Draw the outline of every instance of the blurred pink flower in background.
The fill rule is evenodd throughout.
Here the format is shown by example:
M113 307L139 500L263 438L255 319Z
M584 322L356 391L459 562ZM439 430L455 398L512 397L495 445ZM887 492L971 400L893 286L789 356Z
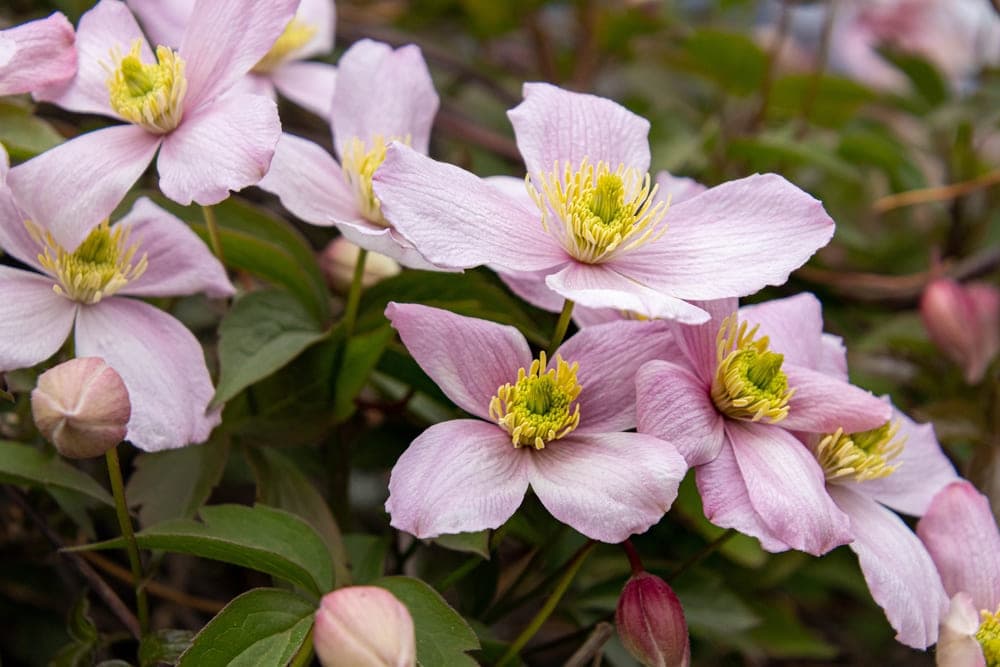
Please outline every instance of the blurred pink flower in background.
M945 356L961 368L967 383L975 384L981 381L988 367L1000 349L1000 290L988 283L970 283L963 285L949 278L937 278L927 285L921 298L920 311L923 322L929 336Z
M57 12L44 19L32 21L0 31L0 95L11 95L37 91L45 87L65 83L77 73L77 55L73 28L64 15Z

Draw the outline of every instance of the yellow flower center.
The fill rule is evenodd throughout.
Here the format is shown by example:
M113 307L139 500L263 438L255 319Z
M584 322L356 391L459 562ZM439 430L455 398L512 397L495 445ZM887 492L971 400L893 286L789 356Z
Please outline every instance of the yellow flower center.
M578 426L580 419L579 405L573 405L581 390L577 377L578 363L568 364L557 354L555 368L546 370L547 360L545 352L541 352L538 359L534 360L528 370L519 369L516 383L500 386L489 404L489 415L511 435L512 442L515 448L530 445L537 449L543 449L547 443L564 437Z
M662 236L666 229L663 219L669 206L668 202L654 203L657 186L651 184L650 176L620 164L614 172L602 161L595 166L585 159L575 172L567 162L561 174L557 166L552 173L537 175L541 182L541 190L535 189L530 174L526 179L527 189L541 211L543 227L558 240L570 254L581 262L598 263L608 260L617 253L627 251Z
M179 126L183 113L182 102L187 90L187 82L184 74L185 62L169 47L157 46L156 51L157 62L149 64L140 61L141 41L136 39L128 55L123 56L115 49L112 53L113 68L106 82L109 92L111 106L121 117L156 134L166 134Z
M852 434L845 434L842 429L822 437L816 448L816 456L828 480L850 477L857 481L863 481L887 477L897 469L899 464L891 464L904 448L905 438L896 439L900 423L887 422L879 428Z
M410 135L403 138L394 137L387 139L380 135L375 135L372 140L370 149L366 142L357 137L353 137L344 148L341 158L341 165L344 176L348 184L354 192L357 205L366 220L377 225L388 226L381 212L381 205L374 193L372 185L372 176L385 159L388 144L395 139L409 145L411 140Z
M982 609L981 613L982 621L975 636L982 648L987 667L1000 667L1000 606L994 614Z
M106 219L94 229L72 254L64 250L49 233L29 221L25 223L31 235L43 250L37 257L42 266L56 277L59 283L53 286L54 291L67 298L85 304L96 304L104 298L112 295L143 274L148 266L145 252L134 265L133 261L140 244L128 244L130 230L121 225L111 229Z
M759 324L748 330L748 322L738 323L738 315L734 313L723 321L717 335L717 369L711 388L712 399L718 409L731 418L750 421L766 420L772 423L779 422L788 415L788 403L795 390L788 388L787 377L782 370L783 355L770 351L768 336L755 338Z
M284 62L289 55L297 51L312 39L316 32L315 27L297 18L293 18L265 56L251 69L255 73L267 73L272 71Z

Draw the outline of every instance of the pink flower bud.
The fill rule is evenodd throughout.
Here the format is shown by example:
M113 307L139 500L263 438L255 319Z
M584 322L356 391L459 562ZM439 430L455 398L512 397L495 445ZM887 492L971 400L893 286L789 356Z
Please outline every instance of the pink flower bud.
M32 412L36 425L43 436L54 444L61 454L70 458L88 458L102 455L125 438L131 411L128 391L118 373L100 358L88 357L74 359L55 366L41 375L31 395Z
M920 309L924 324L929 336L945 356L962 368L967 382L972 385L980 381L993 358L1000 349L1000 292L993 286L983 283L973 283L962 285L951 279L939 278L929 283L925 289L921 300Z
M616 614L616 624L622 644L638 660L647 667L688 667L690 663L690 648L687 628L681 603L667 583L660 578L645 572L634 575L626 584L619 599Z
M322 667L413 667L416 663L415 634L412 618L406 607L390 592L382 588L371 586L354 586L336 590L324 596L316 616L314 635L314 648Z
M347 291L351 283L360 250L360 248L343 237L338 237L327 245L320 257L320 264L330 286L338 291ZM368 252L366 259L362 279L362 285L367 288L386 278L400 274L401 268L395 260L375 252Z

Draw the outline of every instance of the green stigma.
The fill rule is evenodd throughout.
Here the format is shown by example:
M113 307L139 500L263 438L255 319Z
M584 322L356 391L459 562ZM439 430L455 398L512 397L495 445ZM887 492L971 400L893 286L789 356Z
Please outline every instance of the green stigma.
M124 56L113 52L114 66L111 76L106 81L112 108L124 119L157 134L164 134L176 128L180 123L183 113L182 103L187 89L187 82L184 73L185 63L175 52L163 45L156 48L157 63L143 63L140 58L141 42L136 40L128 54Z
M975 635L982 649L987 667L1000 667L1000 606L993 614L985 610L981 612L982 621Z
M896 439L899 427L899 422L887 422L880 427L867 431L850 434L845 434L842 428L823 437L816 446L815 453L828 481L847 477L857 481L863 481L887 477L897 469L899 464L891 464L904 448L905 439Z
M315 27L294 17L287 25L282 33L274 43L269 51L251 70L257 73L269 73L285 62L289 55L297 51L312 39L316 32Z
M786 417L789 409L788 402L795 391L788 388L787 377L782 370L783 355L768 350L769 340L766 336L755 339L758 325L748 330L748 324L744 322L737 325L738 317L735 313L723 321L717 336L717 369L711 388L712 399L718 409L731 418L750 421L766 420L772 423L780 421Z
M568 364L557 354L555 368L546 370L547 364L546 354L541 352L538 359L534 360L529 369L520 368L516 382L499 387L489 406L490 416L511 435L514 448L529 445L542 450L548 442L562 438L578 426L580 418L579 405L573 405L581 390L576 376L578 364Z

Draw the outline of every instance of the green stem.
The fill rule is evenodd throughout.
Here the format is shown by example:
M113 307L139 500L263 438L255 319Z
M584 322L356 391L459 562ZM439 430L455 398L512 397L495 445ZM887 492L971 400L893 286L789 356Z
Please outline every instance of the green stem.
M581 549L577 551L565 567L563 574L558 581L555 588L545 603L528 625L511 644L498 662L496 667L504 667L512 663L522 649L540 629L552 613L567 590L589 554L593 550L597 543L590 539Z
M288 667L304 667L311 663L313 655L313 643L314 625L309 631L303 642L296 653L288 663Z
M149 629L149 611L140 556L125 498L124 485L116 446L106 452L106 460L116 508L117 517L124 540L132 573L137 605L137 614L142 635L146 634Z
M483 560L479 555L473 555L457 568L453 570L440 581L435 587L439 593L443 593L474 570Z
M735 529L729 528L722 533L714 540L698 552L685 561L666 578L667 581L672 581L715 551L738 533Z
M201 206L209 237L210 245L213 253L220 262L224 264L224 259L221 241L217 220L213 209L209 206Z
M356 322L360 299L365 265L368 252L366 249L360 248L357 256L351 283L348 294L343 317L344 337L345 345L353 333Z
M549 345L548 356L554 355L559 346L562 342L570 323L574 304L572 300L566 299L551 340Z

